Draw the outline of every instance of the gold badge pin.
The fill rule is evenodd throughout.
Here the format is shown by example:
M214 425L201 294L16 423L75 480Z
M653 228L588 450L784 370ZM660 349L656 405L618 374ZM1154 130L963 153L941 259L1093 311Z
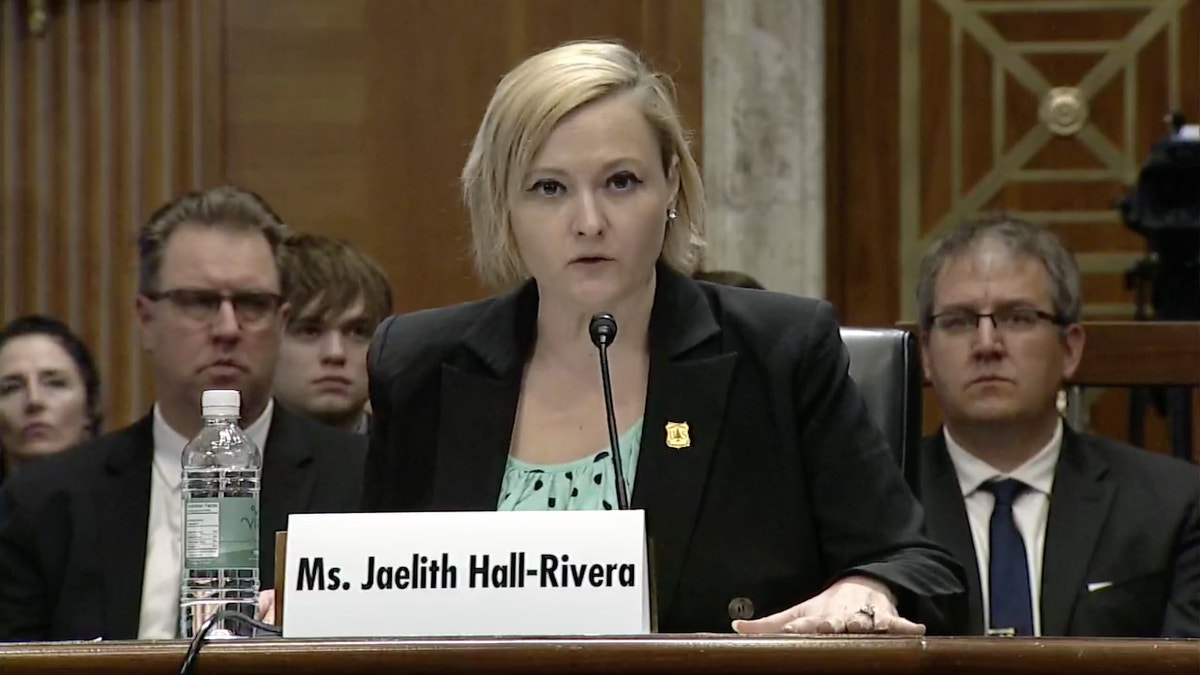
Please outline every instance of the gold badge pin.
M666 431L666 445L671 448L676 449L681 449L690 447L689 425L685 422L680 423L676 422L667 422L665 427Z

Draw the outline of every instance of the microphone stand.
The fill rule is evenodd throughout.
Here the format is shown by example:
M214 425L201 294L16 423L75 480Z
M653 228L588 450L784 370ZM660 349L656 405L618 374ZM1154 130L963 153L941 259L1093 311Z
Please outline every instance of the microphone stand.
M615 338L617 331L615 319L609 314L601 313L593 317L589 327L589 333L599 352L604 399L606 409L608 432L610 440L610 457L613 465L615 477L617 508L621 510L627 510L629 505L622 464L613 400L607 348Z

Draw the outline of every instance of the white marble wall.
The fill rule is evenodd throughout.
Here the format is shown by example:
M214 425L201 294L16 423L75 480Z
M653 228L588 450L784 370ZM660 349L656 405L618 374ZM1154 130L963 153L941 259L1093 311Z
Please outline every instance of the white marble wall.
M824 39L823 0L705 0L704 55L703 163L708 197L707 229L709 246L704 265L708 269L732 269L752 274L770 289L821 297L824 291L825 258L824 115Z

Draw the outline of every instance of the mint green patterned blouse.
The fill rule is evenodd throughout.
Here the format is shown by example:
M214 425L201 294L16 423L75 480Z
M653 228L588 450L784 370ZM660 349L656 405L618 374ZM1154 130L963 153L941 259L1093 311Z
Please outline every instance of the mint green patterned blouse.
M504 472L497 511L530 510L610 510L616 508L614 471L610 455L611 447L606 448L594 454L571 462L552 464L533 464L509 457ZM640 419L618 438L627 493L631 500L644 421Z

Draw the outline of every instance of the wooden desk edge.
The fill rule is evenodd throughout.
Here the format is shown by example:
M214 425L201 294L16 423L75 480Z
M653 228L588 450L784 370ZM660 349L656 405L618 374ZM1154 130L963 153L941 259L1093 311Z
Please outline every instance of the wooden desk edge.
M818 635L814 636L751 636L716 634L661 634L640 636L515 637L344 638L269 638L209 642L204 648L205 655L246 656L291 653L327 654L332 652L365 654L400 653L472 654L472 659L501 653L537 655L561 654L583 648L631 656L651 653L680 655L695 652L747 655L784 652L817 654L853 651L895 656L919 654L964 658L973 654L1029 657L1038 654L1050 656L1072 655L1076 659L1153 654L1181 658L1200 667L1200 639L927 637ZM0 664L12 657L46 658L77 657L123 658L157 655L184 656L189 642L181 640L157 641L101 641L0 643Z

